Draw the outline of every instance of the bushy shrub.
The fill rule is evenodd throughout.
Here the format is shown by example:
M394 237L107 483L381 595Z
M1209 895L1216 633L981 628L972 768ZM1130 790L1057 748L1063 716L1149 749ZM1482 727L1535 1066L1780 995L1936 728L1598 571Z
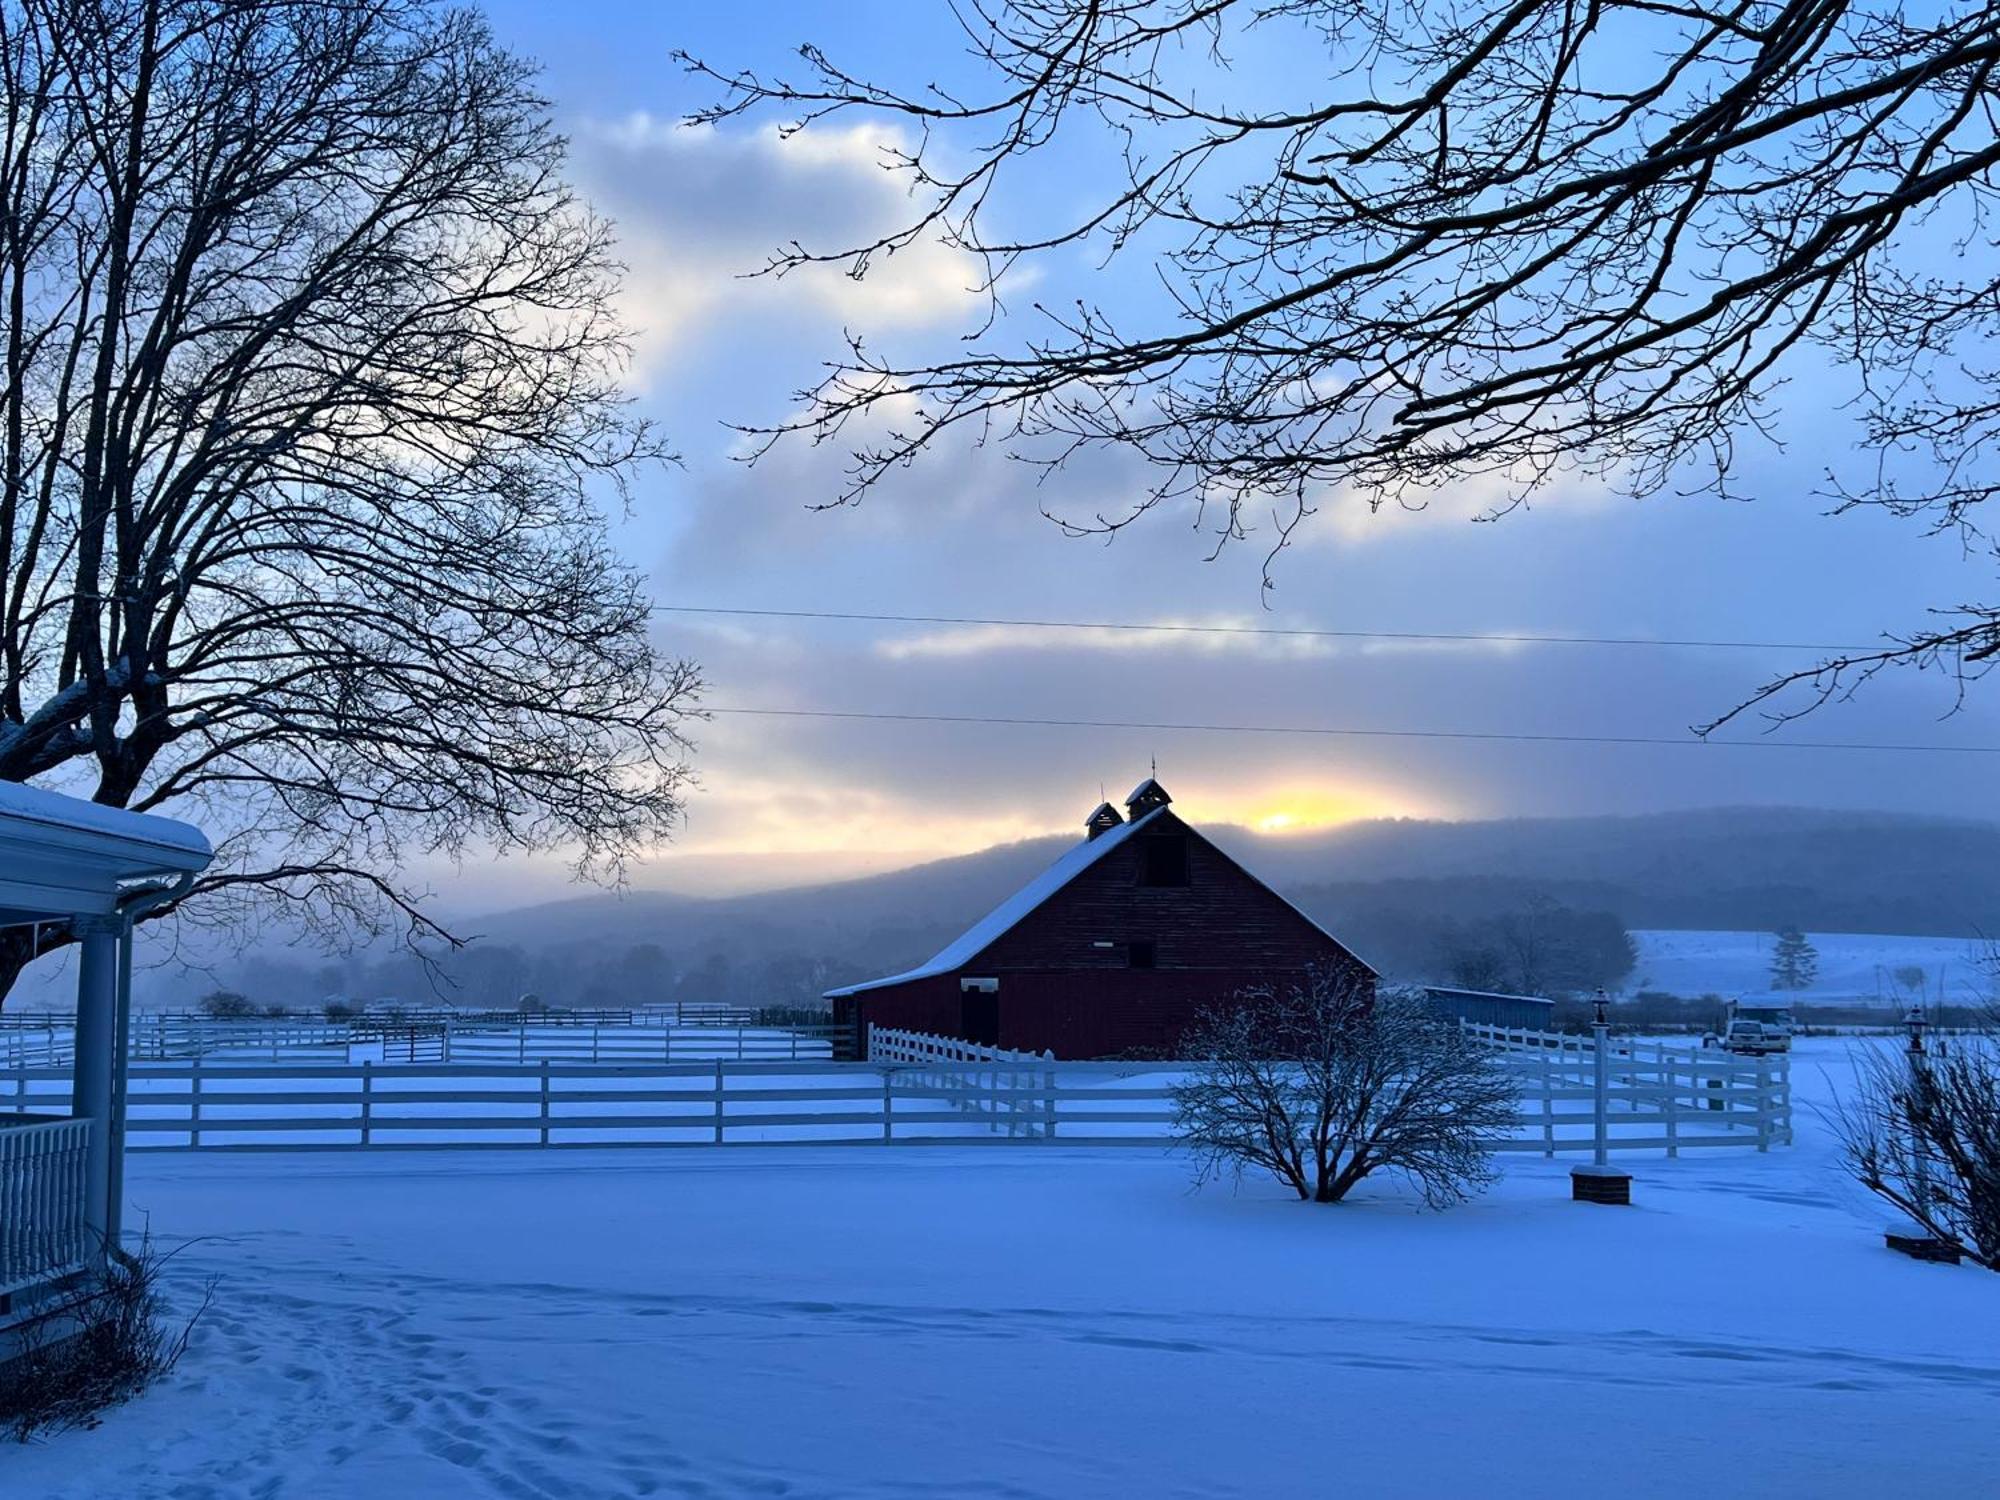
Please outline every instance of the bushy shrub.
M128 1400L171 1371L184 1353L193 1329L212 1298L212 1287L206 1289L192 1315L175 1330L164 1320L158 1282L165 1259L147 1238L134 1252L115 1251L103 1272L55 1302L24 1330L19 1355L0 1365L0 1428L22 1443L38 1435L94 1425L104 1410Z
M227 990L216 990L202 997L198 1004L202 1014L212 1019L229 1020L253 1019L258 1015L258 1009L248 997L238 992Z
M1337 1203L1361 1180L1382 1169L1402 1174L1434 1208L1464 1200L1491 1182L1491 1140L1518 1120L1517 1085L1491 1054L1466 1038L1455 1021L1438 1019L1418 991L1383 989L1343 972L1319 971L1294 986L1247 991L1201 1018L1186 1037L1192 1066L1174 1093L1178 1139L1196 1156L1198 1181L1248 1169L1265 1170L1310 1202Z

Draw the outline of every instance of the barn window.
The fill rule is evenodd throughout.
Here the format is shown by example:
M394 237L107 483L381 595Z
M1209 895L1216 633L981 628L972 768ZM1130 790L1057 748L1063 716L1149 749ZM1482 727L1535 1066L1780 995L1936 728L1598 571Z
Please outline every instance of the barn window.
M1156 943L1150 939L1129 942L1127 948L1128 968L1153 970L1156 966Z
M1152 887L1183 887L1189 884L1188 840L1179 834L1144 838L1140 844L1141 858L1139 880L1141 885Z

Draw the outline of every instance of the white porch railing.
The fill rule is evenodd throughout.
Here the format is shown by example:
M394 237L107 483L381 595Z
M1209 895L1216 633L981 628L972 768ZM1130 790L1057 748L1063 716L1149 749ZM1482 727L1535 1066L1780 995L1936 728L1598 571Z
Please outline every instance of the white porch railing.
M85 1175L91 1120L0 1117L0 1296L11 1295L83 1268L89 1256L85 1222Z

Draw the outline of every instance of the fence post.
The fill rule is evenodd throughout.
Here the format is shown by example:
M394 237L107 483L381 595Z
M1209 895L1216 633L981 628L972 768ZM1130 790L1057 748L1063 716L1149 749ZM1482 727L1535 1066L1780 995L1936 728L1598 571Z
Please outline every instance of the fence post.
M592 1024L592 1038L591 1061L593 1065L600 1063L601 1027L597 1022Z
M372 1140L372 1061L364 1060L361 1064L361 1088L360 1143L364 1147L370 1145Z
M1050 1067L1044 1071L1045 1101L1044 1139L1054 1140L1057 1132L1057 1115L1056 1072ZM1053 1061L1053 1053L1046 1050L1043 1054L1045 1061Z
M885 1144L892 1140L892 1091L893 1069L885 1065L882 1071L883 1082L882 1105L883 1122L882 1129L882 1139Z
M724 1060L719 1057L715 1060L714 1087L715 1091L713 1131L715 1144L723 1144L725 1140L725 1112L724 1108L725 1068Z
M1792 1098L1789 1079L1790 1060L1788 1055L1781 1064L1778 1087L1782 1097L1782 1104L1776 1108L1779 1120L1778 1131L1778 1144L1789 1146L1793 1144L1792 1115Z
M191 1059L190 1074L190 1146L197 1149L201 1144L201 1101L202 1059L198 1050Z
M518 1043L517 1064L525 1064L525 1043L527 1024L526 1013L521 1014L518 1024Z
M1554 1128L1555 1118L1551 1071L1551 1061L1549 1052L1545 1047L1540 1053L1541 1077L1541 1096L1545 1158L1552 1160L1557 1152Z
M1672 1064L1666 1061L1663 1054L1662 1060L1665 1088L1665 1117L1668 1159L1678 1158L1678 1099L1677 1086Z
M443 1028L441 1040L441 1061L449 1065L452 1061L452 1021L448 1019L443 1024Z
M1767 1061L1760 1056L1757 1063L1756 1081L1757 1085L1757 1148L1761 1153L1769 1150L1771 1132L1771 1098L1769 1082L1769 1067Z
M545 1056L540 1063L540 1145L547 1146L550 1142L551 1094L550 1062Z

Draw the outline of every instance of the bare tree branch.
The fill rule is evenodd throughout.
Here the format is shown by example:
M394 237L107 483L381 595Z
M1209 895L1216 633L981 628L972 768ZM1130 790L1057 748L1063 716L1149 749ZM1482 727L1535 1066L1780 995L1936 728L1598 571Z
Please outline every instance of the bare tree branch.
M1566 478L1598 481L1639 494L1696 483L1734 494L1740 442L1770 431L1770 398L1788 374L1816 361L1853 372L1857 446L1875 468L1865 485L1826 475L1835 507L1884 506L1993 546L1981 523L2000 433L2000 373L1985 349L2000 327L2000 261L1991 224L2000 147L2000 9L1980 0L1909 9L1843 0L1396 0L979 0L954 10L991 89L971 99L856 78L809 45L797 80L684 62L719 90L703 121L778 113L794 129L853 114L888 121L912 142L884 164L908 177L915 205L906 220L866 243L783 248L770 272L829 261L860 277L925 236L983 258L993 301L1052 256L1097 255L1102 299L995 319L950 356L884 357L858 339L761 439L845 443L853 458L838 505L957 434L1052 470L1088 448L1136 453L1158 476L1124 511L1055 517L1074 532L1113 532L1168 501L1191 504L1222 548L1263 527L1273 554L1329 500L1421 507L1443 487L1476 481L1497 492L1494 517ZM2000 656L2000 613L1978 606L1850 659L1771 683L1756 701L1824 701L1891 663L1942 668L1967 681ZM1042 189L1043 158L1058 152L1095 160L1108 142L1123 166L1079 212ZM1291 68L1250 76L1231 60L1253 46L1288 58Z
M641 583L609 550L600 502L622 502L638 469L670 456L619 393L627 342L611 308L618 272L608 231L563 185L563 148L526 66L497 48L477 17L425 0L0 0L0 651L0 778L57 780L115 806L189 809L228 841L203 898L259 890L322 921L436 931L395 875L413 855L560 849L585 873L606 874L674 829L687 785L685 725L698 710L699 672L655 647ZM0 934L0 995L19 969L21 945Z

